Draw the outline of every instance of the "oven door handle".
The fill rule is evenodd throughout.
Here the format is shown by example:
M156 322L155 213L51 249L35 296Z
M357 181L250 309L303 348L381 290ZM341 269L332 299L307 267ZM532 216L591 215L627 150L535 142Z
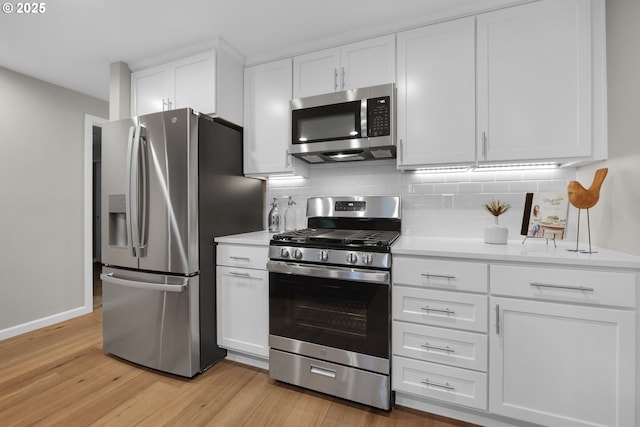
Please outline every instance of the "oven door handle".
M390 273L387 271L370 270L331 266L321 266L275 261L269 261L267 264L267 270L274 273L290 274L304 276L309 276L332 279L373 283L388 285L390 284Z

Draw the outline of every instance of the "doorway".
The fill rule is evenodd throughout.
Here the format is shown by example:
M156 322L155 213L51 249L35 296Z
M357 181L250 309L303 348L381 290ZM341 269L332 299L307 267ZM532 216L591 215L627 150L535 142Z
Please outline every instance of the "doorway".
M85 114L84 139L84 273L84 311L90 312L102 305L102 285L99 277L101 265L101 160L102 124L106 123L108 119Z
M101 126L92 125L92 137L93 157L92 166L92 185L93 227L92 231L93 239L93 280L92 284L93 292L93 310L102 306L102 282L100 278L101 262L101 154L102 132Z

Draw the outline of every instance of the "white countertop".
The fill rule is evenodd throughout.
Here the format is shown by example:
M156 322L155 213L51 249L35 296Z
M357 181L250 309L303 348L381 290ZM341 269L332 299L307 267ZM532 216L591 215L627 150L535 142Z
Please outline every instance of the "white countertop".
M217 243L243 244L252 245L261 245L268 246L270 242L271 237L276 233L269 232L265 230L260 231L224 236L217 237L213 240Z
M597 253L588 254L569 251L566 249L575 249L575 242L558 241L556 248L551 240L547 243L546 239L527 239L524 244L519 240L513 240L504 245L486 244L480 239L417 237L401 236L394 244L392 248L393 254L430 256L475 259L491 261L512 261L599 267L640 269L640 257L610 250L592 247ZM588 249L588 244L580 243L579 249L584 250Z

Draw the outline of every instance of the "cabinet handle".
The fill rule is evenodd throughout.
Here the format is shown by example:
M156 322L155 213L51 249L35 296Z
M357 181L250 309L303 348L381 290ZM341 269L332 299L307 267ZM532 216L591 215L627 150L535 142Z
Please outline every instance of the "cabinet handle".
M487 138L486 133L484 130L482 133L482 153L483 159L485 159L486 161L487 155Z
M289 155L290 155L288 150L286 150L285 153L285 169L288 170L291 168L290 162L290 158Z
M167 107L168 100L165 100L163 97L162 102L162 111L166 111L166 108L164 107Z
M455 350L450 348L449 346L443 347L430 345L428 342L424 344L421 344L421 348L422 347L428 350L434 350L443 351L449 353L455 353Z
M398 149L399 153L399 162L401 166L403 163L403 140L401 139L399 139L399 145Z
M441 309L431 308L428 306L424 306L426 307L421 307L421 309L427 312L436 312L450 314L455 314L455 311L451 310L447 308L445 309Z
M546 288L561 289L581 291L588 292L594 292L595 290L594 288L582 286L575 286L563 285L549 284L537 282L531 282L529 286L541 288Z
M455 275L447 274L438 274L426 273L422 273L421 275L427 278L438 278L451 279L455 279Z
M341 71L342 77L341 75L342 84L342 88L344 91L345 85L346 87L345 82L346 75L344 66L341 67Z
M242 272L230 271L229 274L233 276L241 277L245 277L249 278L251 277L249 273Z
M496 330L496 334L499 335L500 333L500 317L499 304L495 306L496 316L496 325L495 323Z
M337 91L338 85L338 72L336 68L334 68L334 91Z
M456 389L448 383L443 384L432 382L427 378L423 381L421 381L421 383L429 386L433 386L441 388L448 390L453 391Z
M242 257L234 256L230 256L230 259L244 261L250 262L248 261L252 260L248 257Z

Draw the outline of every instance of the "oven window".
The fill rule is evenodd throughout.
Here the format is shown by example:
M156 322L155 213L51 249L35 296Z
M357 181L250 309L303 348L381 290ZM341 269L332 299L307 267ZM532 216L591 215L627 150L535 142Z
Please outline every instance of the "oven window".
M275 273L270 273L270 334L384 358L389 358L389 286L385 285Z
M299 144L335 140L357 138L361 137L361 100L337 104L294 110L292 112L292 119L293 133L292 131L293 144Z

